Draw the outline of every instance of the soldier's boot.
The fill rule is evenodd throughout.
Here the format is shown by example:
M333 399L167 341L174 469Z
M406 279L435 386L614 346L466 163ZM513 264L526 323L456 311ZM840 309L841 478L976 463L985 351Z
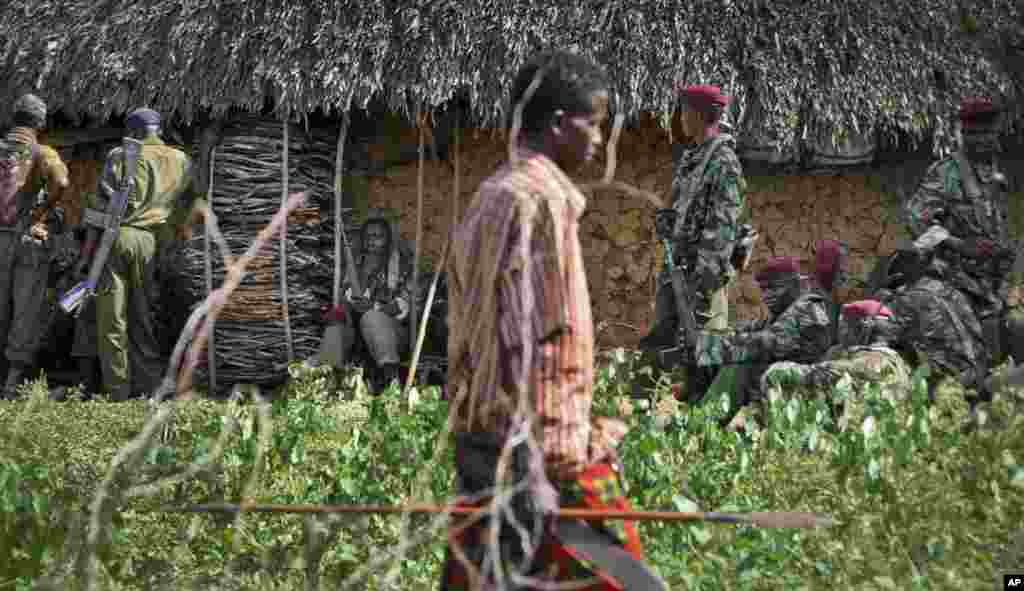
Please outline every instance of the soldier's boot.
M88 394L92 395L97 393L99 389L99 384L96 378L97 362L92 358L84 357L78 359L78 376L79 382Z
M3 391L4 397L10 399L16 396L17 387L21 384L25 376L27 368L27 364L16 362L10 362Z

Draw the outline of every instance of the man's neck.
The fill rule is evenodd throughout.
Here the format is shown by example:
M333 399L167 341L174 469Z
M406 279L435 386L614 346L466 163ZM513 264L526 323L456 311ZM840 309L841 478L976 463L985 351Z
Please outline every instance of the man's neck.
M526 149L544 156L553 161L556 161L554 148L551 142L546 137L533 134L524 134L519 142L520 146Z

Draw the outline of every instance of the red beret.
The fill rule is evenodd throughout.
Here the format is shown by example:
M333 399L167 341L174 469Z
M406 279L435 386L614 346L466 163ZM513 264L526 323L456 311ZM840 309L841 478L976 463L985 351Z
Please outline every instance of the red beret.
M986 123L999 114L999 109L989 98L981 97L965 98L960 104L959 113L959 117L960 121L967 124L976 123Z
M846 318L870 318L876 316L883 316L892 317L892 311L878 300L868 300L862 300L846 304L842 308L842 315Z
M676 93L679 97L685 100L688 104L697 109L705 109L714 105L722 107L727 106L731 98L723 94L718 86L712 85L696 85L684 86L677 83Z
M819 273L825 273L835 271L835 267L839 264L840 257L843 253L843 245L839 240L827 239L818 241L815 245L815 270Z
M769 259L766 263L755 275L755 280L760 283L770 279L777 275L784 274L792 274L799 275L800 271L799 263L797 257L787 256L782 257L776 257Z

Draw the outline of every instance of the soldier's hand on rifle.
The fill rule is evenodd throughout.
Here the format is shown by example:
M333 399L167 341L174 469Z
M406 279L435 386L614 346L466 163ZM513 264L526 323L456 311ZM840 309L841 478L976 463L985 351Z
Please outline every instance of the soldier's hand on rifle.
M963 239L953 237L949 237L943 242L947 243L963 256L974 258L988 258L993 254L994 248L994 242L984 239L971 238Z
M996 249L994 256L993 273L1000 278L1004 278L1012 272L1018 254L1014 249L1010 248L1001 247Z
M398 305L396 301L392 301L386 304L382 304L380 310L386 314L393 317L397 316L401 313L401 309Z
M675 209L668 208L657 210L655 214L655 231L656 237L660 240L667 240L672 238L678 213Z
M88 276L90 268L90 260L85 257L81 257L75 265L73 272L73 276L79 280L84 279Z
M48 238L48 230L45 223L41 222L32 225L30 232L31 236L36 239L45 242Z
M360 314L362 314L372 309L373 305L373 301L367 298L359 297L353 297L350 301L353 308Z

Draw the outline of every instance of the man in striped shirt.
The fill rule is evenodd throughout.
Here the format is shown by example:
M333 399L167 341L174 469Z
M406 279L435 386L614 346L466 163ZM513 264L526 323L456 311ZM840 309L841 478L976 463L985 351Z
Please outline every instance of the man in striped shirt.
M453 258L449 265L449 379L459 495L481 497L519 484L524 490L511 498L512 513L532 534L541 534L528 551L508 519L496 524L487 519L451 538L441 589L493 589L496 580L512 578L512 589L536 588L536 578L561 581L597 577L588 589L619 589L611 578L551 538L554 521L548 518L559 505L625 508L614 448L626 432L619 421L591 418L594 370L594 335L591 308L578 234L579 221L587 202L567 175L591 159L602 142L602 124L607 117L609 80L602 67L566 51L538 54L521 69L514 82L511 105L522 104L521 123L511 160L482 183L454 236ZM635 528L620 521L597 529L638 559L642 553ZM500 558L492 555L485 532L488 527L500 526ZM531 96L527 91L536 78L540 80Z

